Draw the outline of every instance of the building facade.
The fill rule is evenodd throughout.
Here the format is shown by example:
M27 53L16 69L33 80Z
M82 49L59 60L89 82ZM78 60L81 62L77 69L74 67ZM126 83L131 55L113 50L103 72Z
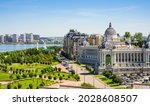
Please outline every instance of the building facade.
M102 36L99 34L91 34L88 39L89 45L99 45L103 42L101 42L102 40Z
M79 55L79 48L82 44L83 46L83 43L84 39L88 40L88 35L84 33L81 33L75 30L71 29L68 34L67 33L64 37L64 44L63 49L68 58L73 59L77 59L78 53Z
M142 45L144 46L141 48L138 47L131 44L131 42L121 42L117 35L118 35L115 30L110 23L108 28L106 30L104 36L102 40L102 44L98 46L93 46L85 45L80 47L79 57L78 58L78 62L92 65L95 69L96 69L97 73L101 72L105 69L107 69L113 72L114 73L124 73L141 72L150 72L150 36L148 37L146 45Z

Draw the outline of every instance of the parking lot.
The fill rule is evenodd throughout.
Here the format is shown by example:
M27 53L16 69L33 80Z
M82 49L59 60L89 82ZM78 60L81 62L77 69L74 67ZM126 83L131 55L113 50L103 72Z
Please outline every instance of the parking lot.
M148 88L148 84L147 84L150 80L150 74L148 73L131 73L133 74L129 73L131 74L127 73L129 74L119 74L119 76L123 81L123 83L121 84L128 86L134 86L135 84L135 87L139 87L140 85L140 87L145 86L145 88Z

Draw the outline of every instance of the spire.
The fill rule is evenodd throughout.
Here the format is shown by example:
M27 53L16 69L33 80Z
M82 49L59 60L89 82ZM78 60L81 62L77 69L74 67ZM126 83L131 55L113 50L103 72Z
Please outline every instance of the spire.
M112 26L110 21L109 26L110 29Z

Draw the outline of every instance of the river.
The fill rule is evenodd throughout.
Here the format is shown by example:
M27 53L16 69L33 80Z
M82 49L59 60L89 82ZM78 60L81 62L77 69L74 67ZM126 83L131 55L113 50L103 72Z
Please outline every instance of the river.
M37 45L36 44L0 44L0 52L14 51L17 50L22 50L30 48L36 48ZM47 47L48 46L62 46L62 44L46 44ZM45 45L43 44L39 44L38 46L40 47L44 47Z

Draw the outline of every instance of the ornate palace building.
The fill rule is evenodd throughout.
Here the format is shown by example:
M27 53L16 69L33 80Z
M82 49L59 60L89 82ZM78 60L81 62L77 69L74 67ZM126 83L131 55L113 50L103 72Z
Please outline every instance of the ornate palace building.
M113 72L114 73L123 73L141 72L150 72L150 36L148 37L147 42L142 48L132 45L130 41L126 42L121 42L120 39L119 35L117 34L115 30L110 23L108 28L106 30L102 40L102 43L98 45L89 45L89 42L84 39L83 44L83 46L80 46L79 51L78 58L78 62L91 65L91 66L95 67L95 68L98 73L104 71L102 70L107 69Z

